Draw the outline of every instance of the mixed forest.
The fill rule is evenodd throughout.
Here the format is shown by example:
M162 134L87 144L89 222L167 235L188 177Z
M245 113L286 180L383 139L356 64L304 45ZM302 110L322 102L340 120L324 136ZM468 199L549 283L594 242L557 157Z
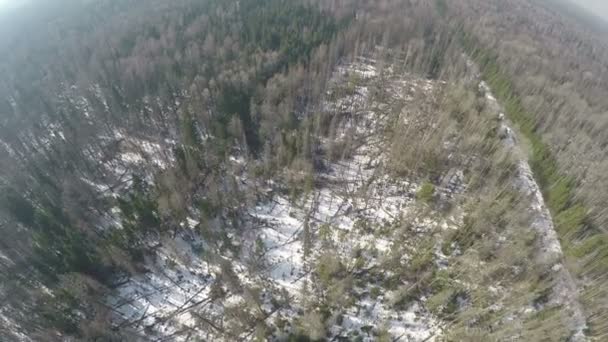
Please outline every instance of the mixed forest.
M539 0L61 0L41 3L34 1L0 18L0 341L543 341L601 341L608 338L608 99L608 42L603 24L581 12Z

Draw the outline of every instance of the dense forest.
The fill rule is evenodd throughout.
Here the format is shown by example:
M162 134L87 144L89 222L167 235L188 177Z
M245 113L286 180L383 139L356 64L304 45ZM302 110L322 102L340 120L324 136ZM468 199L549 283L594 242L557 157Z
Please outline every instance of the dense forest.
M149 0L62 0L42 3L34 1L0 17L0 157L0 339L8 341L234 341L238 340L319 341L538 340L601 341L608 337L608 234L608 173L607 75L608 45L601 22L585 23L586 13L531 0Z

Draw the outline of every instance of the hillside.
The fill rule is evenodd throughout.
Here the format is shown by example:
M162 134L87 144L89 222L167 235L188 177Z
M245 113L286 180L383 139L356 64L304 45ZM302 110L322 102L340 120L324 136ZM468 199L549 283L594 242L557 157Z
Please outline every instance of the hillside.
M533 0L379 0L207 0L97 1L63 0L16 9L0 35L0 71L0 233L0 341L601 341L608 336L607 299L606 173L608 160L605 98L606 40L582 19Z

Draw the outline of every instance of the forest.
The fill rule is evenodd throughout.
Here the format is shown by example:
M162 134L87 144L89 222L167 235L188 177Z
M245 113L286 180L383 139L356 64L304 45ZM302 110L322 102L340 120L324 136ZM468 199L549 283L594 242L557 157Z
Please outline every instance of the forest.
M102 0L63 0L25 5L10 16L0 13L0 230L0 341L461 341L492 340L601 341L608 338L608 230L608 139L607 100L608 42L604 23L566 5L550 6L539 0Z

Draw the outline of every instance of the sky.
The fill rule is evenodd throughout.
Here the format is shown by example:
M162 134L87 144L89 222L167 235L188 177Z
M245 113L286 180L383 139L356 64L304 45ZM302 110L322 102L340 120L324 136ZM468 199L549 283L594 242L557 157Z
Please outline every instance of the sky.
M25 1L23 0L0 0L0 10L3 10L9 8L14 7Z
M603 18L608 20L608 0L569 0L587 9L593 13Z
M583 7L584 7L598 15L608 19L608 0L570 0L570 1L578 4ZM0 0L0 9L8 8L13 7L24 0Z
M568 0L579 5L585 8L591 12L607 20L608 20L608 0ZM0 11L6 9L17 6L27 0L0 0Z

